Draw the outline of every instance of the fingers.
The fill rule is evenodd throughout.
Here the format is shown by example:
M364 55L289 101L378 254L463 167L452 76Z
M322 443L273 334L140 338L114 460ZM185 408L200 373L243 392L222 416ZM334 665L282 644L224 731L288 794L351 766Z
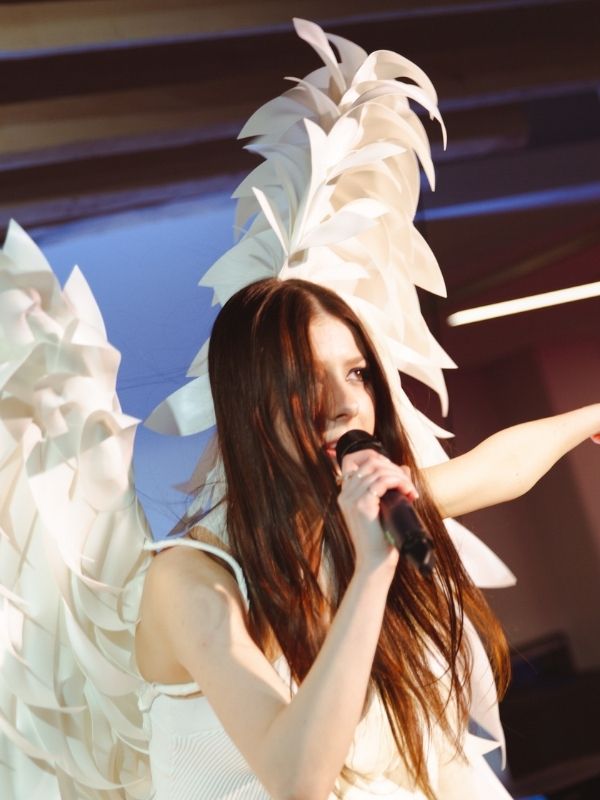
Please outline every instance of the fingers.
M362 459L360 464L349 462L350 456L344 459L342 477L342 491L346 498L357 498L366 494L370 494L377 498L381 497L390 489L396 489L404 494L411 502L418 497L418 493L411 479L410 469L405 466L398 466L385 457L369 450L370 456Z
M393 463L389 458L374 450L366 449L351 453L345 456L342 465L342 470L344 474L357 469L362 472L368 471L374 465L378 463L385 464L391 464ZM405 465L395 465L406 473L410 478L411 472L409 467Z
M345 495L349 498L370 494L379 499L390 489L396 489L406 496L411 502L418 498L418 493L414 485L402 470L392 465L392 469L380 468L366 475L359 471L355 471L349 474L344 483Z
M418 493L415 486L402 470L398 473L397 469L389 471L383 470L378 473L373 473L366 482L368 491L380 499L389 489L396 489L406 496L411 502L418 498Z
M356 569L379 567L385 564L393 573L398 562L399 550L393 546L385 535L380 522L380 498L390 489L397 489L411 499L416 498L416 490L410 479L408 471L393 463L385 457L373 451L361 451L347 455L342 462L342 485L337 500L345 521L355 549Z

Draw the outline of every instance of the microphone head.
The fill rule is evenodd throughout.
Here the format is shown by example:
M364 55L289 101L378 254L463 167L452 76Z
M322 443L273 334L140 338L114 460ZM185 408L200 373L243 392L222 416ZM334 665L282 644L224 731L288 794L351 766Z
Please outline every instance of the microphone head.
M336 457L340 468L344 456L352 452L367 449L372 449L386 456L384 448L378 440L372 435L360 429L353 429L342 435L338 441L336 447Z

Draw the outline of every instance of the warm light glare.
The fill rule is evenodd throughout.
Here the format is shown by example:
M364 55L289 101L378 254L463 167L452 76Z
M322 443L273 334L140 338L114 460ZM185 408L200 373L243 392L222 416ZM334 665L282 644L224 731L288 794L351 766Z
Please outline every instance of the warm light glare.
M456 312L449 316L447 321L450 326L458 326L480 321L523 312L594 297L600 295L600 281L592 283L520 298Z

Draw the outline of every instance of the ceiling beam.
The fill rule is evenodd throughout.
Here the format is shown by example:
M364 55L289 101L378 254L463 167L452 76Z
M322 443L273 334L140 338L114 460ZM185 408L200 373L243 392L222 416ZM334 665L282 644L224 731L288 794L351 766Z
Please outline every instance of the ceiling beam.
M325 8L321 0L266 0L251 4L243 0L203 0L202 4L194 0L118 0L87 0L52 2L0 2L0 49L8 53L40 52L55 53L91 48L128 46L136 42L162 42L263 34L270 31L290 28L292 16L301 16L329 26L348 20L355 23L373 20L406 19L544 6L573 4L579 0L436 0L432 3L424 3L419 0L369 0L367 13L364 0L329 0Z

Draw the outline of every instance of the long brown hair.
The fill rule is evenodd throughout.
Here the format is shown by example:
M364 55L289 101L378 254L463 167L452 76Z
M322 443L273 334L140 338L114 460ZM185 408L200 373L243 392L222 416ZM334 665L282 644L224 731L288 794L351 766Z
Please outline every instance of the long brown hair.
M330 460L323 449L324 403L309 338L309 325L316 314L325 312L347 325L367 363L376 421L375 433L395 463L409 465L420 496L414 506L435 542L437 563L434 579L424 578L401 558L389 591L368 692L380 695L398 751L412 780L431 798L435 796L428 780L424 751L424 728L438 726L459 754L468 716L470 653L463 632L463 613L467 614L486 645L501 691L508 678L507 646L499 623L466 573L419 470L398 416L377 353L355 313L334 293L306 281L266 279L250 285L233 296L222 309L212 330L209 353L209 373L216 414L218 443L223 460L227 489L227 528L230 550L243 566L250 594L249 626L254 639L263 650L274 637L290 667L292 677L299 685L315 660L327 631L327 618L336 612L354 571L354 549L337 502L338 489ZM329 586L325 593L318 582L321 559L326 558ZM293 456L276 432L275 418L293 441ZM431 669L432 652L446 670L441 682ZM342 775L352 781L354 776L347 768Z

